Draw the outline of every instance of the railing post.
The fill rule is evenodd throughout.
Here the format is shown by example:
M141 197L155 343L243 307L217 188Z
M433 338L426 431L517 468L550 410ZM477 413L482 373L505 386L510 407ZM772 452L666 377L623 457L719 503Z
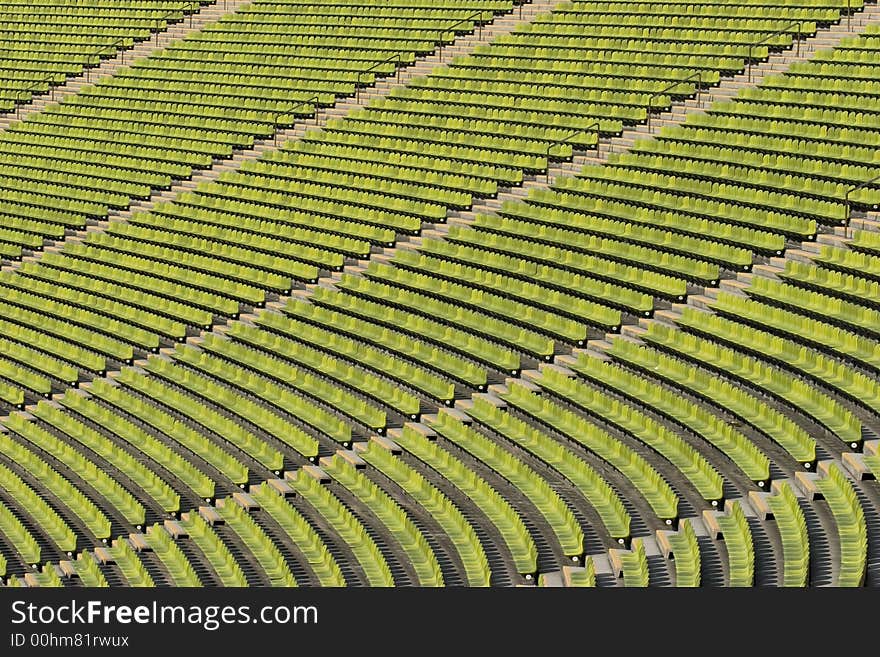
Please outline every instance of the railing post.
M762 44L776 36L784 33L793 26L797 26L797 43L795 44L796 54L798 57L800 54L800 43L802 35L803 25L803 21L792 21L791 23L773 33L766 36L756 42L749 44L747 68L748 70L748 82L752 83L752 70L753 48Z
M598 122L583 130L575 131L563 138L551 143L547 148L546 153L547 164L546 183L550 184L550 152L555 145L560 145L569 141L587 130L591 130L595 125L597 128L597 145L598 143Z
M701 97L702 91L702 72L698 70L697 75L697 84L696 99L698 107L702 107L702 101Z
M278 132L277 127L278 119L285 113L293 112L296 108L309 103L314 102L317 110L317 104L319 100L319 96L316 95L306 100L295 103L291 105L285 110L278 112L273 115L273 144L276 148L278 144L277 140Z
M52 76L48 76L42 80L35 82L29 86L15 92L14 96L15 110L15 115L16 119L20 119L21 105L23 105L25 100L25 94L37 90L40 84L44 82L48 83L53 98L54 100L54 89L51 84L52 80Z
M878 175L873 178L858 184L848 189L845 194L844 201L845 208L844 229L844 237L848 239L851 220L851 206L850 195L854 192L868 187L880 180L880 175Z
M596 135L596 147L595 145L597 159L600 153L601 127L600 121L597 121L592 124L584 129L584 131L595 131Z
M698 102L700 101L702 73L699 71L686 77L651 94L648 101L646 116L646 126L649 132L651 130L653 101L656 97L667 92L688 81L696 77L698 81L696 91L696 97Z
M475 13L453 24L444 31L442 29L440 32L438 61L442 63L443 47L443 35L447 32L453 32L453 41L455 40L454 33L454 29L460 25L461 25L476 18L475 25L479 31L479 40L482 40L482 12L475 12Z
M753 46L750 43L747 57L747 61L748 75L747 81L751 84L752 78L752 60Z
M397 82L400 82L400 69L402 62L401 53L397 53L381 61L376 63L362 71L358 72L356 83L356 102L359 103L361 76L369 73L383 64L393 61L396 61L396 72Z

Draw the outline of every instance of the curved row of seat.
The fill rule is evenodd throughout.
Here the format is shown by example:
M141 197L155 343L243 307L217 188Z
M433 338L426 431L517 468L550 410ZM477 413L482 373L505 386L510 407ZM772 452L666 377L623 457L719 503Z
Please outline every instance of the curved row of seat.
M333 557L331 543L316 533L309 510L304 517L297 507L304 502L331 524L354 551L367 579L381 577L385 557L371 540L363 523L344 507L339 496L344 488L360 499L410 558L423 586L443 582L434 549L409 514L374 480L380 471L395 477L408 470L399 457L374 443L359 445L359 451L376 469L366 465L354 452L342 452L323 460L320 471L288 473L285 480L274 480L250 488L250 494L239 494L182 516L182 520L146 527L145 532L115 539L111 547L82 551L75 560L46 564L40 573L30 571L21 579L13 575L6 580L6 586L112 585L118 581L134 586L174 585L198 586L215 584L246 585L262 581L278 586L297 586L293 574L306 558L309 572L298 575L302 582L315 573L323 584L338 586L347 584ZM841 537L840 586L860 585L865 563L865 528L863 511L843 472L832 463L815 482L831 510ZM781 584L801 587L808 581L809 539L798 497L787 483L780 483L767 498L767 508L778 524L784 552ZM723 542L730 586L750 586L755 576L754 524L734 500L725 514L707 510L704 522ZM691 521L685 520L678 531L657 531L658 541L675 560L675 585L687 587L700 586L702 550ZM618 570L624 586L653 586L643 538L634 538L630 550L610 549L608 555L612 568ZM448 469L453 463L466 470L462 462L411 428L404 441L408 449L467 488L463 478ZM443 412L444 438L455 435L457 440L486 440ZM594 555L585 560L586 571L564 585L595 585ZM492 513L507 503L496 496L496 507L478 495L476 499L498 529L508 526ZM245 544L261 568L254 572L237 549ZM23 556L27 548L15 545Z

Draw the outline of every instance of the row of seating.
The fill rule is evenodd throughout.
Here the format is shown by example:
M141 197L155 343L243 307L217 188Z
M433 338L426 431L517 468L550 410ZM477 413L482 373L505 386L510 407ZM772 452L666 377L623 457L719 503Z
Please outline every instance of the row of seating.
M417 20L393 19L406 27L406 38L392 41L393 51L384 35L363 30L357 38L349 38L350 16L338 17L338 7L320 4L312 8L318 17L306 23L277 3L257 2L238 7L238 11L119 70L6 130L0 139L7 201L10 217L38 222L35 231L23 236L3 235L4 255L19 257L20 247L34 248L33 239L57 233L57 223L82 228L91 216L105 216L109 208L126 207L132 199L148 197L152 188L169 186L173 178L189 177L194 168L210 167L216 158L229 158L235 148L249 148L256 138L270 137L278 126L290 125L296 117L312 114L318 104L328 105L412 61L416 53L423 54L511 8L513 3L484 2L475 4L467 18L461 18L461 9L454 4L416 8ZM318 43L334 48L338 57L309 58L307 53ZM353 11L382 22L383 7L375 5ZM335 28L320 18L325 11L343 21Z
M404 384L412 387L433 398L445 403L450 403L454 398L454 384L431 370L411 363L407 360L392 356L382 349L369 346L360 341L324 329L314 324L300 320L292 314L263 313L256 323L282 335L340 358L349 359L363 368L387 375ZM382 399L394 406L393 397L385 396ZM401 410L418 413L418 406ZM239 335L235 330L230 334Z
M33 535L13 513L4 502L0 499L0 533L10 544L26 565L40 563L42 553L40 546ZM3 572L1 576L5 575L8 564L7 558L3 556L2 567Z
M532 424L498 407L483 397L478 396L473 398L473 406L467 409L467 414L485 428L490 429L499 436L532 454L558 472L575 486L589 505L595 509L608 535L619 542L623 542L630 537L631 518L619 495L597 469L589 464L581 454L571 447L556 441L549 435Z
M67 409L90 424L104 429L100 433L105 435L110 441L104 441L94 436L89 437L93 441L98 440L105 454L115 456L113 446L118 445L144 454L163 468L160 477L163 482L174 482L174 489L190 492L199 498L213 498L215 491L215 482L176 450L171 448L165 441L161 440L122 415L114 412L109 408L93 399L73 392L69 392L58 400Z
M757 277L747 292L750 296L770 302L747 301L732 295L719 296L717 305L712 306L722 315L729 313L745 321L782 334L789 338L809 344L814 348L851 359L860 365L876 366L877 360L876 351L879 344L870 338L832 324L807 317L801 313L810 311L810 301L818 295L795 287L778 287L776 283L763 284ZM769 303L778 303L795 308L798 312L783 309ZM842 315L829 310L826 315L831 319ZM864 312L864 307L857 307Z
M81 489L73 485L70 479L62 475L37 453L23 443L13 439L9 434L3 433L0 437L3 453L36 484L43 490L50 491L55 500L63 500L64 508L69 509L70 517L65 511L64 516L68 521L67 526L78 521L97 539L108 539L111 534L111 520ZM114 500L125 506L132 500Z
M182 587L202 587L202 582L192 564L169 533L161 525L157 524L147 528L144 536L144 540L149 549L157 555L167 570L174 585ZM86 563L91 562L86 557L81 560ZM85 583L85 577L79 576Z
M878 137L875 117L865 110L864 98L870 83L857 81L870 67L851 58L851 54L876 47L874 35L868 32L858 37L843 40L835 50L819 51L813 60L795 65L783 74L766 77L756 89L743 88L732 100L714 104L706 113L690 114L681 126L663 128L658 139L638 141L633 152L615 159L615 178L653 186L668 189L672 182L692 193L703 189L724 192L719 181L734 182L741 199L753 199L788 216L786 221L765 224L772 232L796 231L809 238L817 223L834 226L848 223L847 203L868 207L876 204L876 188L867 182L877 175L873 152ZM797 107L797 118L792 118L792 107Z
M57 336L65 320L120 344L85 343L108 359L131 360L213 322L213 312L235 317L238 303L262 303L271 292L285 292L393 240L396 232L416 232L495 186L514 168L571 153L566 146L543 145L559 126L546 116L526 131L540 139L499 137L517 132L522 115L449 116L446 96L433 115L424 99L397 99L307 137L308 159L294 149L266 159L107 231L3 280L14 307L34 313L50 311ZM694 284L717 283L726 268L748 269L755 250L779 254L788 236L809 237L816 219L789 212L790 199L772 190L745 198L740 190L658 171L633 178L617 162L534 195L527 204L506 205L498 217L482 217L473 229L453 229L450 240L416 242L422 253L401 250L390 265L377 263L313 297L318 307L357 316L374 309L373 326L406 326L436 348L453 349L467 361L515 373L532 358L553 359L559 342L583 347L594 329L617 330L628 312L651 315L654 296L682 301ZM329 314L265 313L256 327L236 322L226 335L176 350L173 358L151 357L144 373L125 369L117 386L95 384L89 397L72 393L61 403L129 445L139 443L179 494L211 498L260 472L319 456L321 446L353 440L352 429L383 431L403 418L416 420L427 404L452 402L456 376L412 361L399 338L368 346L333 328ZM599 412L620 429L644 440L688 476L687 498L694 487L707 501L720 497L720 476L685 440L646 414L572 379L547 374L548 392L540 396L515 383L502 395L512 408L505 413L542 434L487 417L566 472L622 539L627 515L614 491L577 457L586 449L628 478L662 524L678 516L678 496L664 475L623 443L584 418L584 411ZM862 427L833 400L779 367L765 368L751 355L745 375L730 353L657 331L646 339L695 359L719 358L728 372L809 411L850 442ZM372 443L365 458L417 499L451 536L473 584L491 579L481 541L468 519L423 476L410 455L397 459ZM577 525L560 496L543 487L538 472L512 464L487 434L463 428L442 439L461 446L533 499L568 554L577 545ZM780 441L803 464L815 459L815 443L802 428L747 391L733 392L721 380L717 402ZM17 200L30 207L100 216L136 187L114 186L93 196L80 179L56 178L35 184ZM357 558L373 583L394 581L382 546L363 542L368 528L340 510L352 491L328 498L301 472L295 480L319 512L333 516L345 542L358 544ZM199 129L188 136L151 134L152 154L186 166L242 143L241 138ZM765 347L762 334L703 318L687 311L681 325L743 347ZM230 568L223 545L237 530L220 530L213 539L196 527L226 582L255 580ZM277 581L289 581L265 531L233 518L241 531L262 544L260 557ZM522 96L565 88L557 75L516 71ZM448 140L443 175L427 176L423 145ZM160 266L173 262L183 287L147 288L158 298L126 294L152 281L172 278ZM97 138L116 123L68 131L46 127L52 139ZM406 174L376 166L365 150L400 152ZM250 28L221 25L198 41L233 43L235 33L253 35ZM636 542L629 571L632 582L648 582L643 546ZM528 37L547 29L565 36L577 17L541 20ZM815 296L779 292L775 300L816 312ZM645 189L638 207L649 211L632 221L621 197ZM193 71L183 70L168 100L194 91ZM37 363L23 340L9 338L16 363ZM455 88L469 93L469 81L492 84L466 66ZM126 281L97 281L72 268L100 262L100 275ZM296 19L274 34L298 37L312 22ZM869 392L866 382L841 372L838 387ZM515 269L496 273L499 256L520 252ZM160 75L141 68L130 78L148 88ZM141 92L121 81L106 87L123 99ZM198 70L199 86L218 92L213 72ZM834 201L812 199L812 213L837 212ZM516 552L523 569L532 558L520 532ZM762 31L768 24L763 16L734 22ZM64 359L39 371L72 374ZM646 156L639 162L663 168L674 160ZM355 26L339 30L345 43L357 39ZM730 558L748 561L741 538ZM691 370L667 361L670 378ZM432 76L444 93L453 75ZM414 441L425 456L440 460L436 450ZM396 31L382 23L381 36L394 40ZM14 324L35 332L28 315ZM674 187L673 192L650 193L650 186ZM752 582L745 567L733 580ZM273 236L264 235L261 222L272 222ZM239 95L219 93L221 106ZM511 517L500 514L496 522L510 527ZM677 39L685 44L691 33L684 27ZM590 138L578 136L577 147L590 146ZM467 245L470 251L443 247L438 244ZM285 25L275 18L252 25ZM603 204L584 208L595 198L608 198ZM227 439L219 413L232 428ZM395 303L393 320L382 313ZM99 297L111 302L93 311ZM131 581L147 581L133 569ZM175 393L190 401L172 404Z
M21 415L13 414L4 424L17 435L31 443L27 446L15 441L9 441L12 451L18 451L25 456L25 460L18 463L34 462L34 457L39 458L41 453L56 461L65 468L65 478L69 479L71 473L75 473L80 480L96 492L114 509L118 510L125 520L134 525L142 525L145 520L145 510L142 504L117 481L79 450L72 447L57 437L50 431L24 419ZM79 484L82 490L90 489Z
M623 339L615 339L607 352L617 361L626 365L639 375L655 377L734 415L763 433L779 445L798 463L812 465L816 458L816 440L789 417L764 401L757 395L738 384L701 367L680 354L661 351L650 345L642 345Z
M315 530L297 509L285 501L283 494L266 482L250 488L250 493L258 503L286 533L302 553L321 585L328 586L345 586L346 581L338 563Z
M291 447L305 457L311 457L317 454L318 446L314 437L283 417L231 387L222 376L230 369L223 361L198 352L193 349L184 347L176 352L180 360L176 362L160 358L152 358L146 362L146 371L155 376L219 405L235 416L242 418ZM200 368L181 367L179 363L196 364L208 363L217 366L206 373ZM129 381L136 379L130 374ZM242 372L242 376L248 376L246 372Z
M750 479L763 486L769 478L769 458L764 452L739 430L718 416L674 389L629 370L614 362L583 355L572 365L572 369L595 385L599 385L627 398L638 402L679 425L687 428L723 453Z
M226 544L217 534L199 512L191 511L182 516L180 525L188 537L192 539L206 559L223 586L242 587L247 585L247 579L240 565Z
M541 387L570 405L585 412L590 416L626 432L649 446L668 460L708 502L722 499L723 478L707 460L679 435L661 423L649 417L633 406L621 401L599 389L558 370L547 368L535 382Z
M675 568L675 583L677 587L686 588L695 588L700 586L701 580L701 556L698 542L692 523L684 520L679 526L679 531L667 534L669 543L672 549Z
M808 532L803 512L799 505L797 497L789 484L783 482L778 485L775 495L766 499L778 527L783 549L783 562L782 585L788 587L805 587L808 582L810 556Z
M368 400L345 390L339 405L346 414L376 430L383 430L387 423L387 414L376 405L384 403L414 419L420 411L420 402L418 397L369 372L354 367L346 362L324 354L292 340L264 331L244 326L234 332L235 342L211 337L203 345L210 351L218 351L238 358L262 363L258 368L265 373L278 372L277 368L289 359L294 367L285 378L293 383L294 387L307 389L317 387L323 399L339 395L339 388L326 379L336 381L372 398ZM310 380L298 386L299 372L313 374ZM182 350L181 354L195 361L197 352ZM199 360L204 361L210 358L206 353ZM320 378L322 374L328 379Z
M200 370L202 377L209 375L234 384L241 389L259 396L337 441L346 444L352 436L352 428L315 401L330 405L341 413L379 431L386 425L386 414L366 401L322 378L315 372L290 366L279 376L280 360L259 350L235 341L209 338L201 345L208 351L182 350L175 354L179 359ZM312 439L303 436L301 432L288 429L291 433L289 440L306 456L312 457L316 452ZM255 370L263 376L257 376L248 370ZM292 394L285 386L292 388L297 394Z
M218 501L217 510L226 525L230 526L242 540L254 556L269 580L272 586L281 587L289 587L296 586L296 581L281 553L269 537L241 506L226 498L221 505Z
M438 560L424 535L407 515L401 506L368 477L359 472L349 461L338 454L322 462L323 470L365 503L400 544L417 573L419 586L443 586L444 580Z
M314 478L300 469L290 481L290 485L312 505L327 521L351 549L365 574L370 586L394 586L394 580L386 559L359 519L326 487L322 485Z
M196 397L185 395L182 390L158 378L138 376L133 370L124 370L116 380L126 387L111 386L102 380L94 382L89 391L93 394L121 408L126 408L141 417L156 413L156 417L143 418L159 430L181 431L189 433L189 428L179 429L180 423L158 409L154 411L125 391L126 388L137 391L198 424L202 431L209 431L238 447L245 453L270 469L277 470L282 467L283 459L282 454L239 424L232 422L218 411L202 402ZM232 480L241 483L247 479L247 470L233 458L223 456L226 452L213 443L208 452L220 452L207 459L210 463L214 458L221 458L225 461L223 471L234 476ZM213 390L206 390L204 394L210 394Z
M394 456L375 441L371 441L360 454L367 462L393 481L415 501L428 511L437 522L452 542L463 565L466 582L470 586L489 586L491 575L485 551L474 529L459 509L433 484L400 458Z
M456 420L445 412L427 424L441 436L492 469L509 482L535 506L553 530L563 554L576 556L583 552L583 533L575 517L562 499L540 475L527 465L480 433ZM537 551L527 529L509 503L504 502L504 497L489 487L490 495L508 507L504 511L505 519L494 524L500 527L513 525L517 533L517 545L510 547L520 573L533 573L537 570L536 563ZM405 429L401 435L401 444L415 453L421 452L430 455L432 463L442 462L457 463L455 459L414 431ZM472 499L476 499L469 489L458 485ZM459 477L467 469L459 467ZM480 509L486 509L485 505L479 503ZM508 537L510 531L501 533Z
M632 299L628 289L642 294L680 301L685 299L688 292L688 278L676 274L683 268L700 276L717 277L717 266L710 263L699 262L673 254L656 252L617 241L592 237L582 238L583 247L570 247L570 242L577 234L573 231L557 231L554 235L557 239L541 241L517 237L517 232L497 231L498 227L506 225L518 230L523 226L522 222L501 217L485 218L479 214L472 228L451 226L447 238L453 244L466 246L475 250L469 262L481 262L477 259L481 254L489 268L499 256L512 258L520 269L532 271L549 265L564 272L560 276L573 274L613 285L608 300L610 305L624 303ZM647 312L647 302L643 301L638 307L641 315ZM534 228L526 227L529 231L534 232Z
M537 395L519 384L511 384L507 392L501 395L502 399L524 414L561 433L596 455L621 472L641 494L661 521L670 523L678 517L678 496L657 470L630 447L595 424L591 423L582 416L543 396Z
M717 515L716 520L722 534L727 553L728 569L728 586L733 587L751 587L754 581L755 561L754 540L748 522L741 506L737 501L732 501L727 513Z
M619 559L621 573L623 578L624 586L628 588L644 588L649 586L650 582L650 575L644 543L641 538L635 538L632 542L632 546L631 550L617 550L616 553Z
M822 22L833 22L839 19L839 9L845 6L857 11L864 5L857 0L850 5L843 2L821 0L806 2L799 6L793 7L782 5L765 5L759 2L744 2L732 6L725 2L710 2L693 5L690 15L713 17L719 16L733 18L739 16L770 19L796 19L816 16L815 11L819 9L819 15L813 19ZM626 15L643 12L665 16L680 16L683 3L679 0L654 3L635 3L635 7L623 0L611 0L587 3L582 0L576 0L565 4L563 11L570 13L586 13L607 16Z
M484 479L474 472L466 463L445 449L408 426L397 436L397 443L441 475L474 502L496 528L505 544L517 571L529 576L537 570L537 549L532 537L516 509ZM555 502L562 504L558 499L548 502L547 490L533 485L530 492L537 492L537 499L529 498L542 513ZM453 428L442 434L453 443L467 449L462 443L460 434L456 434ZM518 471L511 481L518 489L523 480ZM581 549L579 544L574 550ZM563 532L571 527L564 527Z
M796 362L782 357L778 346L780 339L717 316L687 307L680 320L680 325L694 329L697 334L676 330L660 324L652 324L646 337L650 342L678 355L722 370L735 378L778 396L796 408L808 412L847 443L858 444L861 440L861 421L839 402L816 387L759 356L747 355L757 352L790 364ZM822 365L820 378L826 378L826 370L833 372L837 365L823 361L816 354L804 353L804 358L808 366L816 360ZM742 350L724 344L742 346ZM700 334L720 340L703 338ZM766 341L760 338L767 335ZM754 344L755 350L749 349Z
M0 485L8 495L10 500L20 509L27 509L27 514L51 542L51 546L62 552L73 552L77 547L77 535L62 516L51 506L27 483L14 471L5 464L0 464ZM18 531L11 535L20 540L27 538ZM25 539L24 545L28 546Z
M827 502L835 519L839 539L840 557L837 585L843 587L852 587L861 586L864 581L867 553L867 537L864 511L851 483L840 467L835 463L830 463L824 478L817 479L816 484Z

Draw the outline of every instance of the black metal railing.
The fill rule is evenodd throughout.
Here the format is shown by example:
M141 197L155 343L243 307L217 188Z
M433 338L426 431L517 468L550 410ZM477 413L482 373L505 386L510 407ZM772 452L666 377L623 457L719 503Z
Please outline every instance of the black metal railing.
M379 67L392 61L396 61L396 71L397 81L399 84L400 78L400 68L402 64L402 54L398 53L384 60L375 63L371 66L359 72L358 72L356 84L356 102L360 102L360 94L361 80L362 76L369 74Z
M472 22L478 29L478 39L482 41L483 12L475 12L475 13L453 24L439 33L439 53L438 58L441 63L442 61L444 44L443 39L444 35L449 32L453 32L453 39L454 37L454 30L461 25Z
M102 47L90 55L98 57L98 64L100 64L100 59L111 49L115 52L119 46L125 46L126 41L124 38L120 38L112 43ZM86 82L90 82L91 64L87 62L86 67ZM124 65L125 57L125 51L124 47L121 51L121 61Z
M696 98L698 105L701 101L702 79L702 72L698 71L675 82L651 94L648 99L646 123L649 132L651 128L651 124L653 105L654 100L658 97L669 92L683 84L684 84L695 78L697 79L696 92Z
M844 223L844 236L848 239L852 211L850 197L853 193L871 186L880 180L880 174L870 179L858 184L848 189L844 197L845 212Z
M781 34L789 32L790 28L797 26L796 55L800 56L800 44L802 37L804 21L794 21L773 33L766 35L761 39L753 43L749 44L747 65L748 73L748 82L751 83L752 79L752 65L754 48L764 44L771 39Z
M547 161L546 183L550 184L550 156L553 149L572 140L576 137L588 132L595 131L596 135L596 141L595 148L598 156L601 135L600 130L600 123L598 121L583 129L574 131L570 134L560 139L556 140L548 146L545 153Z
M47 76L46 78L36 81L27 87L19 90L15 93L16 119L20 119L20 111L21 107L28 99L27 95L35 91L42 89L43 84L48 84L48 91L52 93L52 97L54 100L54 89L52 76Z
M274 129L273 142L277 148L277 134L278 132L277 127L280 118L286 114L290 114L299 107L310 104L314 104L317 109L317 104L319 101L319 96L316 95L305 100L297 102L292 104L282 111L276 112L273 116L273 125Z

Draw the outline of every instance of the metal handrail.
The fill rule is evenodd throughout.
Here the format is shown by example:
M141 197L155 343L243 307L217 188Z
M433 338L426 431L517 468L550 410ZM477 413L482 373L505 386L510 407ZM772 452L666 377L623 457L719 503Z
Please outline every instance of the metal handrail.
M756 42L749 44L748 57L748 82L752 82L752 56L754 48L761 45L774 37L787 32L793 26L798 26L796 49L796 55L800 56L800 44L802 36L802 30L804 21L800 20L798 21L793 21L775 32L764 37Z
M649 96L647 108L647 128L650 132L651 126L651 115L654 99L659 96L695 78L697 79L696 98L698 104L700 103L702 82L702 72L698 71L671 84L653 93Z
M53 83L53 79L51 75L50 75L45 78L41 81L47 83L49 90L50 96L50 100L54 101L55 96L54 92L55 90L55 86Z
M109 49L116 49L120 44L125 45L125 38L121 38L105 46L91 54L100 58ZM86 71L86 82L90 82L90 77L91 67L87 64ZM125 52L124 47L121 51L121 63L124 65Z
M319 96L316 95L305 100L292 104L288 108L273 115L273 128L277 125L279 117L290 113L298 107L309 104L317 104L319 100ZM277 146L277 128L274 131L274 146Z
M871 179L863 182L848 189L844 197L845 208L844 229L844 237L849 238L849 230L851 219L851 208L850 195L855 192L873 185L875 182L880 181L880 174Z
M439 50L438 61L442 62L443 48L443 35L448 32L454 32L454 29L459 26L472 21L476 18L480 20L474 21L479 31L478 39L482 42L482 20L483 12L475 12L475 13L453 24L446 29L439 32Z
M185 2L181 9L185 14L187 9L190 9L191 11L189 15L189 27L192 28L194 16L200 6L199 2L194 0L189 2Z
M356 102L359 102L359 98L361 79L362 76L371 72L382 65L396 60L397 65L396 70L397 82L400 83L400 68L402 61L402 57L401 53L397 53L384 60L377 62L368 68L358 72L356 84Z
M16 119L20 119L20 110L24 100L25 100L24 95L37 89L44 83L48 83L50 92L52 92L52 97L54 100L54 88L52 85L52 76L47 76L46 78L36 81L28 87L19 90L15 93L16 113Z
M176 12L171 12L161 17L153 19L155 26L155 44L157 48L159 44L159 35L162 30L162 25L167 25L169 19L173 17Z
M155 26L156 45L158 48L159 35L162 30L162 26L163 24L167 25L169 20L175 16L177 12L182 12L185 18L187 9L196 9L200 6L198 2L185 2L178 10L169 13L161 17L153 19ZM190 28L193 28L193 22L194 12L189 14L190 22Z
M600 122L595 122L595 123L583 129L575 131L563 138L556 140L549 145L546 150L547 166L546 181L548 185L550 182L550 151L556 146L563 144L588 131L596 130L596 149L598 155L600 132Z
M598 158L600 151L600 143L601 137L600 122L598 121L584 129L584 131L591 131L595 130L596 136L596 155Z

